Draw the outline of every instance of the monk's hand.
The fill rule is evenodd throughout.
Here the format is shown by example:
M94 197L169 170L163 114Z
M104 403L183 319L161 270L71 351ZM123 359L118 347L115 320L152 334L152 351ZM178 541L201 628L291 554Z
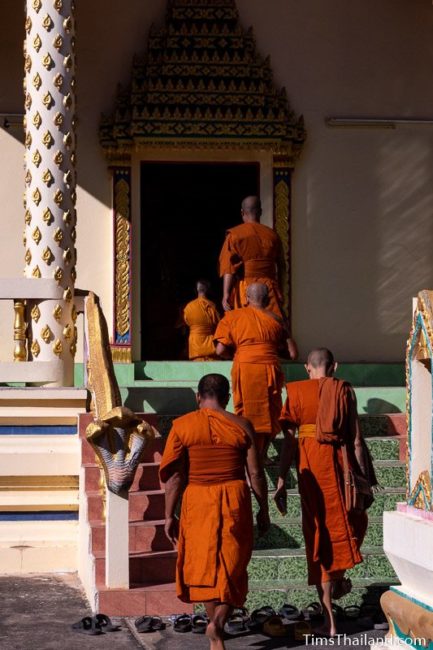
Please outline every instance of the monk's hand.
M282 484L278 486L274 496L274 500L276 504L278 511L283 515L287 515L287 491L285 486L286 485Z
M291 338L290 337L287 341L287 345L288 349L289 357L292 361L297 359L299 354L297 346L295 341Z
M232 308L227 297L223 297L222 302L222 306L224 311L228 311L232 310Z
M264 509L260 508L257 514L256 518L258 531L260 536L264 535L268 531L270 527L270 519L268 509Z
M179 521L176 516L166 518L164 530L166 535L171 542L172 542L174 546L177 542L179 537Z

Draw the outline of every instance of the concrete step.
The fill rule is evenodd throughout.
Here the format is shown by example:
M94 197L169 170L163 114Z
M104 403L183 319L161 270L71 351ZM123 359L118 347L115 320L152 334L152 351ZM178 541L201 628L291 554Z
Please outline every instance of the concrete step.
M141 586L146 583L160 584L173 583L175 579L176 559L177 555L176 551L170 550L147 553L131 553L129 559L130 583L139 586ZM95 561L96 583L98 587L104 585L105 575L105 552L95 552Z
M130 590L112 589L107 589L102 586L99 590L99 610L111 616L140 616L144 613L152 615L167 616L174 614L185 613L192 613L194 608L192 604L181 603L176 596L176 587L174 582L166 583L156 583L150 582L137 586L131 585Z
M173 546L165 534L164 530L165 520L161 520L132 522L129 525L129 549L131 553L149 553L155 551L169 551L173 550ZM93 553L105 552L105 522L91 523L91 549Z

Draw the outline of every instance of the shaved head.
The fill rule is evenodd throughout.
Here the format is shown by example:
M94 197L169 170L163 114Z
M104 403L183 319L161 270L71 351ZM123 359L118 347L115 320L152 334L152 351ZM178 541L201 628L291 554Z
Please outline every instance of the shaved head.
M241 204L241 208L244 220L258 221L262 213L261 202L258 196L249 196L244 198Z
M204 279L199 279L196 284L196 289L198 293L206 295L209 291L210 287L210 282Z
M253 283L248 285L246 293L248 300L249 304L253 306L257 306L261 308L266 308L269 303L269 293L267 285L260 283Z
M334 357L332 353L329 349L325 348L316 348L311 350L308 356L307 364L316 369L322 369L328 371L333 367L335 362Z
M216 399L221 406L225 406L229 398L230 385L226 377L220 374L212 373L202 377L198 385L198 393L201 399L205 399L207 398Z

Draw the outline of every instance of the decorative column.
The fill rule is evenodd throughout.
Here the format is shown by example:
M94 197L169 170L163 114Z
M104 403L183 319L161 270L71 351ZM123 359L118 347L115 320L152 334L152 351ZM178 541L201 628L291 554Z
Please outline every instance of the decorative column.
M131 349L132 339L131 280L131 258L132 248L131 215L131 167L121 166L112 168L113 178L113 207L114 233L114 326L113 341L111 348L113 361L119 363L131 363L132 359Z
M291 176L292 166L289 159L284 156L274 156L273 163L273 184L274 228L280 238L283 248L285 267L285 271L282 278L283 304L285 313L288 319L289 325L291 325L291 260L290 258L291 248Z
M76 255L75 246L76 232L75 109L74 0L27 0L25 55L25 165L25 276L29 278L52 278L63 290L63 299L36 301L28 306L31 317L29 337L29 357L34 361L57 361L63 364L63 386L73 385L73 369L76 341L74 293Z

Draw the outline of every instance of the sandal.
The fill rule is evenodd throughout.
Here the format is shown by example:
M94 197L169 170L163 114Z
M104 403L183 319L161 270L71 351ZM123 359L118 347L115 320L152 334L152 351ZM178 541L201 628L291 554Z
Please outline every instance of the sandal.
M240 634L242 634L248 630L247 625L249 619L247 610L244 608L239 608L241 609L236 609L227 621L224 627L225 632L230 635L233 636Z
M272 616L276 616L276 613L272 607L268 606L263 607L253 611L249 620L247 624L248 629L253 632L260 632L262 629L264 623Z
M97 614L95 617L96 622L99 626L103 632L113 632L121 630L121 625L113 625L112 621L107 615L103 614Z
M98 635L103 633L99 625L94 618L88 617L83 618L78 622L73 624L71 627L74 632L82 633L89 635Z
M152 616L146 615L141 617L140 617L135 620L135 626L138 632L143 633L148 633L160 630L164 630L166 627L166 625L159 616Z
M284 604L280 609L279 611L279 615L288 620L293 621L302 618L302 614L301 613L295 606L289 604Z
M268 618L264 623L262 629L263 633L271 637L282 637L287 635L287 630L285 625L283 624L281 616L277 615L273 615Z
M295 623L294 630L294 641L301 641L305 643L306 641L305 637L313 634L311 625L306 621L300 621Z
M191 615L183 614L178 616L174 619L173 628L175 632L184 633L190 632L192 629L192 620Z
M360 616L361 610L360 606L354 605L350 605L345 607L344 608L344 616L349 620L358 620Z
M209 620L207 616L203 614L199 614L192 616L191 622L192 628L192 633L199 634L205 634L207 627L209 623Z
M315 621L319 621L323 620L323 614L322 607L319 602L315 601L307 605L307 607L303 610L304 618L307 620Z

